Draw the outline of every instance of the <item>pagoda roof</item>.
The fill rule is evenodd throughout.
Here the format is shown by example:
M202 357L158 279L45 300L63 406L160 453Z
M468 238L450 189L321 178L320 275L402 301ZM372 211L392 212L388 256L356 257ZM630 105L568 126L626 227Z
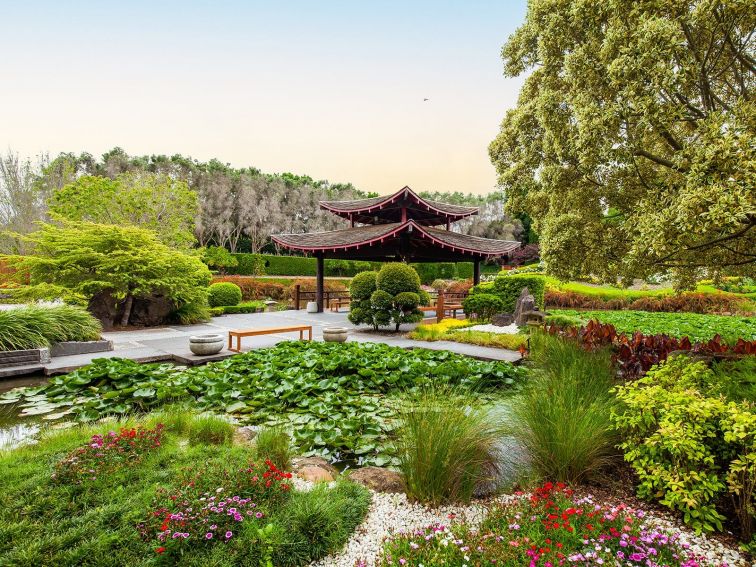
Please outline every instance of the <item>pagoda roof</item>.
M420 224L414 220L403 222L361 226L332 231L313 233L272 235L273 241L286 248L302 252L320 254L328 258L389 260L398 258L415 261L458 261L493 258L505 256L521 246L520 242L490 239L457 233Z
M479 208L443 203L423 198L406 186L395 193L390 195L364 199L343 201L320 201L320 207L359 224L384 224L414 220L419 224L430 226L447 224L478 213Z

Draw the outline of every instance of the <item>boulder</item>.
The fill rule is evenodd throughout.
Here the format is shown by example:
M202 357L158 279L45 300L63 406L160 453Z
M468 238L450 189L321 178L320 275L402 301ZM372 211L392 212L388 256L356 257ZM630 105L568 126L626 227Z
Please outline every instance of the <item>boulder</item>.
M292 470L295 472L307 467L317 467L326 471L334 477L338 475L339 471L323 457L315 456L310 457L302 457L293 459L292 464Z
M299 468L296 473L298 477L306 481L313 482L330 482L334 480L335 476L325 469L318 466L310 465Z
M381 467L368 466L354 470L349 475L349 479L366 487L378 492L395 493L401 493L405 491L405 488L402 476L398 473Z
M169 298L163 295L155 295L144 297L134 298L129 320L130 325L147 327L165 324L171 314L176 308L175 303Z
M514 323L514 315L507 313L501 313L493 316L491 320L491 324L498 326L505 327L503 326L508 326Z
M234 433L234 440L237 444L244 445L248 445L252 443L254 439L257 434L257 431L251 427L247 426L240 426L242 427L237 427Z
M528 314L535 311L538 311L534 296L530 293L528 288L524 287L516 302L514 314L514 322L519 326L526 325L528 318Z

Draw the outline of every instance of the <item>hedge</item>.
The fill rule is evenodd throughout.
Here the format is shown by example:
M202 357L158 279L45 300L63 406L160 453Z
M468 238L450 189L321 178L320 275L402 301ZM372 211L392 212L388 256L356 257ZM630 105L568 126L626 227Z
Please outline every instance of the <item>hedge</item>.
M513 313L515 308L516 302L523 288L527 287L534 298L539 309L544 309L545 276L523 274L521 275L501 275L497 277L491 285L479 290L498 295L503 301L503 312Z
M243 253L232 254L238 260L238 266L226 268L226 273L230 275L252 275L315 276L317 268L316 258L300 256L267 255ZM411 264L419 274L422 283L427 285L437 279L471 279L473 275L473 262L452 263L444 262L436 263L415 263ZM368 271L378 271L383 263L354 260L325 260L325 275L336 277L352 277L361 272ZM500 268L496 265L481 264L481 274L494 274L499 272Z

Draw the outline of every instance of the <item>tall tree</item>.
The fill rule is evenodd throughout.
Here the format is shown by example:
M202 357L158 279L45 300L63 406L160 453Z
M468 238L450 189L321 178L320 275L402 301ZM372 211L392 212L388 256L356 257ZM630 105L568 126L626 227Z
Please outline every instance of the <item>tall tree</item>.
M753 274L756 266L756 106L753 89L756 78L755 32L756 14L752 2L740 0L607 0L599 3L580 0L530 0L525 23L509 38L502 51L507 76L527 75L516 108L508 112L489 151L508 197L509 211L529 214L540 237L541 254L550 272L565 279L593 274L610 281L642 277L669 269L680 285L689 285L702 269L712 273Z
M19 234L25 234L35 229L35 222L44 218L45 209L44 202L45 193L37 186L39 169L46 163L46 158L42 157L37 165L28 160L21 160L17 154L10 152L0 156L0 228ZM24 242L4 232L0 237L0 252L9 252L16 253L25 251Z
M126 224L143 227L155 231L164 243L179 248L188 248L195 243L193 235L195 220L199 211L196 193L182 181L177 181L166 175L142 172L136 173L122 173L113 179L105 177L85 175L53 192L49 202L50 212L68 219L118 225Z

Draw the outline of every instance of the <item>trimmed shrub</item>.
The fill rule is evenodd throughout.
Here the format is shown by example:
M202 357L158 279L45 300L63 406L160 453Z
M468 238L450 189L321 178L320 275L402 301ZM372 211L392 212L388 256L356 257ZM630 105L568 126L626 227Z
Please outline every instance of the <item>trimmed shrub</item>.
M613 414L614 425L623 438L621 447L639 478L638 493L641 497L658 499L659 503L682 514L684 521L700 531L722 530L727 510L722 507L724 496L729 496L740 524L741 538L747 542L753 534L756 499L756 412L752 405L730 401L719 395L709 395L709 387L717 378L704 361L696 361L684 355L676 355L650 370L643 378L619 388L616 393L623 407Z
M0 310L0 351L21 350L47 347L53 343L67 341L90 341L99 339L102 328L100 322L82 307L66 305L50 306L50 307L31 305L29 306L5 310Z
M202 258L207 266L212 269L216 269L221 273L225 273L227 268L233 268L238 266L238 259L233 256L225 247L215 246L210 246L204 250Z
M259 279L249 276L225 276L213 278L213 283L228 282L233 283L241 288L242 294L242 300L247 301L252 300L267 299L282 300L288 298L288 288L281 283L273 282L263 279Z
M527 287L534 298L538 307L544 309L544 297L546 278L539 275L522 274L524 275L514 274L516 275L500 275L493 281L492 292L500 297L503 301L503 311L511 313L514 312L516 302L523 288Z
M497 449L501 436L501 431L489 414L479 403L476 397L446 390L431 390L420 394L417 400L411 400L401 419L397 447L400 462L399 467L404 477L408 496L412 499L434 505L456 502L469 502L477 485L497 477L500 456Z
M422 320L423 314L418 308L421 301L430 299L421 289L419 277L411 266L399 263L390 263L383 266L379 272L365 272L356 276L352 281L351 290L352 304L348 319L355 324L370 324L376 329L382 326L387 326L393 323L397 332L402 323L418 322Z
M473 285L472 279L465 279L463 280L456 280L452 282L447 286L446 291L450 293L469 293Z
M236 253L231 255L237 262L237 266L228 266L226 272L230 274L252 276L261 275L266 273L266 262L262 255L245 253Z
M418 274L413 267L403 263L389 263L384 265L378 273L376 279L376 285L377 289L383 290L393 296L405 291L417 293L421 290L421 283Z
M244 302L237 305L220 307L224 314L240 314L255 313L260 309L264 308L264 303L260 301L251 301L249 302Z
M229 306L238 305L242 299L242 293L240 287L234 283L226 282L214 283L209 286L208 304L212 307Z
M445 290L447 290L446 289L450 282L446 280L440 279L435 279L430 285L430 287L436 291Z
M485 293L470 295L463 300L462 303L465 314L469 316L473 315L482 321L489 321L493 315L503 312L504 308L504 301L496 295Z

